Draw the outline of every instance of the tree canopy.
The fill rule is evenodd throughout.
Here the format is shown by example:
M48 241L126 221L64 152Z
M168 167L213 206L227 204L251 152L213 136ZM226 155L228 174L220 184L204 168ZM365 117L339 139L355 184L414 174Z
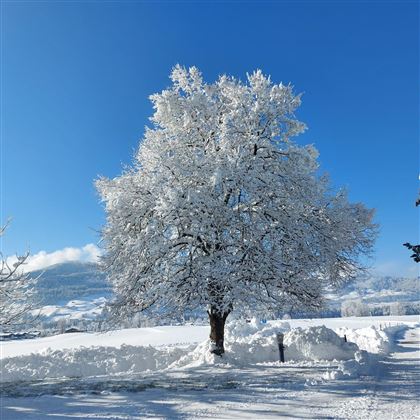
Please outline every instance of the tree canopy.
M318 152L312 145L300 146L291 139L306 129L305 125L296 119L295 112L301 102L300 95L295 95L291 86L273 83L260 70L248 75L246 82L224 75L212 84L205 83L198 69L176 66L171 75L172 87L150 97L154 108L151 127L147 127L132 166L114 179L99 178L97 187L106 206L107 220L103 233L106 252L103 263L117 293L118 313L125 313L151 310L180 310L208 307L209 313L226 314L233 310L261 307L277 310L283 306L318 308L323 304L323 293L326 287L338 285L355 275L360 267L359 257L369 252L373 244L376 227L372 222L373 212L360 203L349 203L345 190L333 192L326 175L319 175Z

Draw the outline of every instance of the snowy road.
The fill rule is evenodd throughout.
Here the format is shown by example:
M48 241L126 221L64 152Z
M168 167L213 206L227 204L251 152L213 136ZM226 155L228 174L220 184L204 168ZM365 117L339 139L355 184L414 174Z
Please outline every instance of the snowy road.
M327 367L321 363L309 366L298 366L269 364L241 369L235 368L198 368L194 370L147 374L141 377L123 378L103 382L84 380L72 380L13 385L14 389L4 390L6 395L16 393L27 396L15 397L3 396L0 420L93 418L98 419L129 419L160 418L175 419L198 418L244 418L361 419L420 419L420 328L407 330L404 336L400 338L393 353L378 364L373 375L355 379L324 381L320 379Z
M405 335L398 340L394 353L379 363L373 376L363 377L353 380L330 382L321 387L313 387L304 399L309 406L311 401L318 401L317 407L314 411L313 418L362 419L405 419L409 420L420 419L420 328L406 330ZM303 409L301 416L305 414Z

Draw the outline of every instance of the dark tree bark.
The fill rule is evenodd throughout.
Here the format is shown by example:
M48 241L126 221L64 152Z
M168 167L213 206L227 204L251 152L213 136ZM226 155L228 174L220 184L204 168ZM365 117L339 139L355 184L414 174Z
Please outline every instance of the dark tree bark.
M211 330L210 333L211 349L211 353L221 356L225 352L224 347L224 330L226 319L230 312L230 311L222 313L212 306L208 312Z

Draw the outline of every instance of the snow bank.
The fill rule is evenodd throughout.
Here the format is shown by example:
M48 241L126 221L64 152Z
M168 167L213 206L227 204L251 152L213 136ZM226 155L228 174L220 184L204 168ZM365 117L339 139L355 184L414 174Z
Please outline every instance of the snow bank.
M220 358L210 353L209 340L204 341L192 351L193 346L183 348L172 346L160 347L123 345L119 348L99 346L57 350L49 349L27 355L6 358L2 360L1 382L29 380L42 380L47 378L80 377L132 374L169 368L189 367L207 364L224 363L240 366L268 362L278 362L279 356L276 332L285 332L285 360L346 360L352 358L357 348L356 344L346 343L331 330L325 327L312 327L305 329L290 330L290 325L286 322L273 326L257 323L233 322L227 326L226 337L226 355Z
M394 325L383 329L380 327L371 326L354 330L349 328L342 328L336 329L337 333L344 336L344 333L348 340L357 344L360 350L355 352L353 360L344 361L339 363L337 369L328 371L324 374L323 378L327 380L346 379L358 377L361 375L373 375L379 368L379 362L384 356L392 351L394 344L394 339L395 335L407 329L408 325Z
M257 322L247 323L238 321L227 325L225 340L225 347L226 353L220 358L210 353L210 344L209 340L202 343L193 351L174 363L171 367L191 367L205 364L224 363L235 365L244 365L279 361L279 350L276 335L279 331L284 333L285 361L348 360L354 358L355 352L359 350L357 345L353 343L347 343L332 330L322 326L310 327L306 329L298 328L291 330L288 322L274 325L258 324Z
M125 374L132 374L147 371L152 371L164 369L190 351L192 348L165 347L157 349L151 346L144 347L123 345L119 348L109 347L98 347L57 350L48 350L38 353L22 356L6 358L1 361L1 382L32 380L40 380L48 378L77 377L82 377Z
M387 334L383 331L373 326L357 329L356 330L348 328L340 328L335 331L342 336L346 335L346 337L349 342L356 343L359 348L363 350L367 351L371 353L387 353L389 348L389 338Z
M337 328L335 331L341 336L346 335L348 341L356 344L362 350L375 354L387 354L392 350L393 344L393 337L398 333L406 329L407 325L397 325L382 329L379 327L372 326L356 329L345 328L347 327Z
M24 344L18 341L2 341L0 344L0 359L16 356L28 355L32 353L38 353L44 351L49 348L53 350L74 349L98 347L119 347L126 345L141 347L154 346L152 347L170 346L184 347L200 343L208 337L209 333L209 327L207 326L162 326L150 328L133 328L116 330L100 333L82 333L62 334L34 339L29 340L25 340Z
M372 375L376 373L380 367L379 361L381 357L375 354L371 354L363 350L360 350L355 353L354 359L346 361L339 362L337 367L333 370L329 370L323 374L323 379L328 380L347 379L356 378L362 375Z
M209 364L215 364L219 363L237 365L243 365L267 362L274 362L279 360L279 352L276 337L277 332L286 332L290 330L290 326L287 322L277 323L275 327L268 324L261 324L254 318L250 324L244 321L231 321L226 325L225 338L225 353L222 358L210 353L210 340L206 340L198 346L190 353L186 355L172 365L171 367L194 367Z
M197 346L191 345L164 346L156 347L142 345L98 346L55 349L48 349L35 353L3 358L0 378L2 382L29 380L40 380L49 378L102 376L132 374L150 371L179 368L186 368L221 363L225 365L242 366L253 364L279 362L279 352L276 334L281 331L284 335L285 355L286 362L300 362L335 361L333 365L338 365L338 369L325 374L323 379L337 379L369 373L376 365L379 357L391 349L392 336L407 326L396 326L383 330L373 327L362 328L355 330L348 328L339 328L335 331L324 326L315 326L291 329L289 322L277 322L273 324L261 324L255 320L249 324L243 321L234 321L227 324L225 340L226 354L221 358L210 353L210 342L206 340ZM348 342L343 341L346 334Z
M285 354L289 353L292 360L346 360L353 359L355 352L359 350L357 344L347 342L332 330L324 326L318 326L305 329L297 328L289 332L285 337L285 345L286 347Z

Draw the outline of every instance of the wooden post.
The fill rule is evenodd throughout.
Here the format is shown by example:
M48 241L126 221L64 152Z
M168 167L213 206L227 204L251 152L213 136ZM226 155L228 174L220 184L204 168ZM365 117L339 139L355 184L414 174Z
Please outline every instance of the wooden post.
M278 333L276 334L277 338L278 346L279 347L280 359L281 362L284 363L284 343L283 345L284 334L282 333Z
M344 336L344 341L347 342L347 338L345 333Z

